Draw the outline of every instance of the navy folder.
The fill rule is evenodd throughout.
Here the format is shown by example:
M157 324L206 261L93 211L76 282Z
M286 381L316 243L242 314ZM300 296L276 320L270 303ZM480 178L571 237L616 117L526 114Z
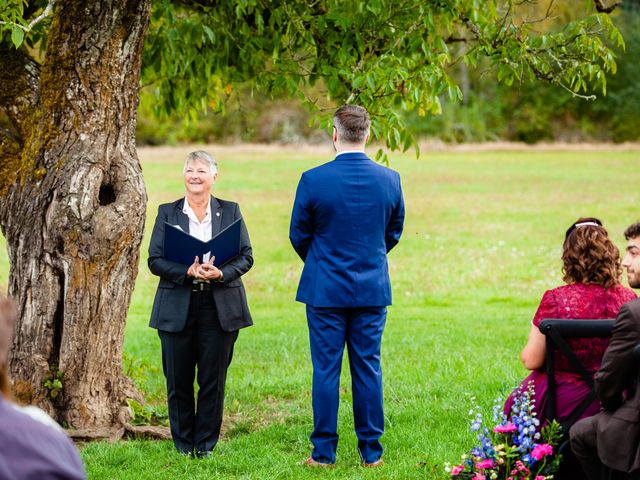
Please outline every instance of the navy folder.
M220 267L238 255L240 251L240 234L241 218L237 220L220 232L207 242L202 241L185 232L180 228L165 222L164 251L164 258L168 260L180 263L189 266L194 262L194 258L198 256L199 262L203 264L203 258L204 254L209 253L213 256L215 256L214 265L219 268Z

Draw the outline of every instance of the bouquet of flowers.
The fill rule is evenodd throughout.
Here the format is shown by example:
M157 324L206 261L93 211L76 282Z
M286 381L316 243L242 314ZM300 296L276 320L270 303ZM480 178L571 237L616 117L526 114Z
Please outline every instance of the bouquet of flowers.
M562 436L560 425L554 421L547 425L538 432L539 422L534 411L533 384L529 384L526 389L516 391L510 419L502 413L501 402L496 401L493 408L494 426L491 430L483 424L483 417L477 406L471 410L471 430L476 433L477 444L471 451L463 455L461 464L452 466L447 463L445 470L456 480L470 479L477 480L547 480L553 478L553 474L558 468L561 455L554 455L554 448L559 442Z

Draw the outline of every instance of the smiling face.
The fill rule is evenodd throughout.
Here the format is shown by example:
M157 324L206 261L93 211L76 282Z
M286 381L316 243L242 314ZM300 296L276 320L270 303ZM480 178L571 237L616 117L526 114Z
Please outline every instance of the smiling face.
M186 165L184 172L184 177L185 187L188 193L196 195L201 194L210 194L212 186L213 186L217 178L217 173L212 173L209 164L196 160L194 160Z
M640 235L629 239L627 243L626 252L622 262L622 265L627 271L628 282L631 288L640 288Z

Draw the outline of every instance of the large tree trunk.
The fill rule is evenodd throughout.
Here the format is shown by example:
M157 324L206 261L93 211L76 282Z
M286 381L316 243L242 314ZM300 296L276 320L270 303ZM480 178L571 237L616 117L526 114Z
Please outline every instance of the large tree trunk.
M58 420L77 430L120 427L128 421L126 397L132 393L130 382L122 375L121 362L125 320L137 270L146 209L146 196L134 139L142 46L149 19L150 0L65 0L56 6L44 62L40 68L26 53L0 45L0 66L16 79L10 88L0 86L0 104L16 128L12 134L0 135L0 224L7 241L10 263L9 294L17 301L19 316L10 362L16 396L42 406ZM62 376L62 389L51 388L58 371Z

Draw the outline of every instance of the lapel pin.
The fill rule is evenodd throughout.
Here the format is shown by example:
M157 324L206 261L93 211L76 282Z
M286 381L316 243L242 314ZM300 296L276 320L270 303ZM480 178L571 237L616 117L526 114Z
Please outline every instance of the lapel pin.
M220 213L218 212L216 212L216 216L220 216Z

